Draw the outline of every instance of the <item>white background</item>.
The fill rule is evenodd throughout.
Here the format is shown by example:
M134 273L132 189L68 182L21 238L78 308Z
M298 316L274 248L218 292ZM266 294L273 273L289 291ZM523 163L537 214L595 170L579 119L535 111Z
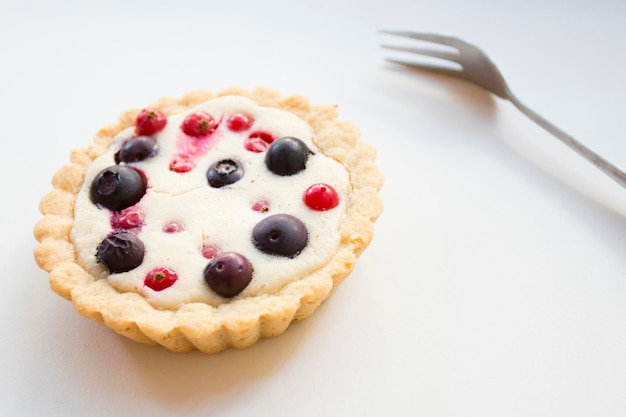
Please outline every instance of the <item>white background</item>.
M512 88L528 105L618 165L626 166L626 4L621 0L419 0L351 1L347 0L159 2L1 1L0 6L0 112L2 147L2 339L0 351L0 416L400 416L457 417L624 416L626 412L626 191L504 102L464 83L408 71L386 64L379 44L403 41L376 33L380 29L411 29L455 34L484 47L502 69ZM48 290L47 275L34 264L32 228L39 219L38 202L51 188L50 177L67 162L70 149L87 146L97 129L115 121L121 110L144 106L159 97L204 87L215 91L232 85L273 87L284 94L302 93L315 103L338 104L341 117L359 125L363 139L379 148L378 163L387 180L382 192L386 205L373 241L352 275L312 317L292 327L286 334L243 351L228 351L217 355L179 354L139 345L77 315L69 303Z

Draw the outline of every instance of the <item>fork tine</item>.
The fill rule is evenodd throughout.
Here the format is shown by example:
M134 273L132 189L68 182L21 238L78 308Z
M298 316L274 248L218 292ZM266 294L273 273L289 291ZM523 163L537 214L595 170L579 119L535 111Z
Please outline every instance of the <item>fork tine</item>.
M464 78L463 73L461 70L454 69L452 68L423 63L410 62L406 61L391 59L386 59L386 61L396 64L410 67L415 69L454 77L459 78Z
M448 36L437 34L422 32L407 31L385 30L380 30L381 33L404 37L440 44L456 48L468 44L457 37Z
M381 47L386 49L399 51L411 53L438 58L454 62L459 63L459 57L458 53L449 52L445 51L439 51L432 49L398 46L382 44Z

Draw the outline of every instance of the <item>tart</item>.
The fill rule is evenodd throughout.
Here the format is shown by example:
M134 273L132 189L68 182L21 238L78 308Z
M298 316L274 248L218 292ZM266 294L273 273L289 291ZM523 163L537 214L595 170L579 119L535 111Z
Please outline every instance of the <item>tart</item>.
M383 208L378 192L383 182L375 163L375 148L360 140L357 127L339 119L335 106L311 105L304 96L283 96L272 90L231 88L215 94L208 91L192 91L179 99L163 98L147 107L123 112L117 124L101 129L87 148L72 151L69 162L52 179L53 190L40 201L42 217L33 230L39 243L34 252L36 263L49 273L49 284L56 293L71 301L78 313L140 343L163 346L178 353L196 350L206 353L251 346L262 338L280 335L294 322L308 317L351 272L358 257L372 240L374 223Z

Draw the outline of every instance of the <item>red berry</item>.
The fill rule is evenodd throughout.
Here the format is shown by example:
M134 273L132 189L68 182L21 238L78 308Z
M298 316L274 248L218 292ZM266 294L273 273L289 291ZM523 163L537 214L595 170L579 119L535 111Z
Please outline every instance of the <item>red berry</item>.
M125 229L131 229L142 225L144 220L144 216L143 212L135 208L131 207L121 211L116 219L118 227Z
M213 132L217 128L214 117L203 111L199 111L190 114L186 117L181 126L184 133L190 136L197 137L203 137Z
M205 245L202 249L201 253L204 258L209 259L214 259L218 252L218 248L216 246L210 245Z
M247 130L253 125L254 119L250 116L246 114L242 113L237 113L230 116L227 120L227 127L232 131L237 132L241 132Z
M249 151L253 152L258 153L262 152L268 149L270 145L274 142L275 138L272 134L262 131L258 131L250 134L244 143L244 147Z
M265 212L269 211L270 207L269 206L269 202L265 200L259 200L252 205L252 210L265 213Z
M306 190L303 196L303 200L306 205L313 210L322 211L328 210L336 207L339 203L339 197L336 191L330 185L319 183L311 186Z
M168 222L163 228L163 232L168 233L176 233L182 231L183 229L182 225L176 222Z
M161 291L173 285L177 281L178 277L175 271L165 267L158 267L151 270L146 276L144 280L144 285L150 288L155 291Z
M167 118L159 109L147 108L140 111L136 117L135 126L135 133L140 136L149 136L157 133L164 129L167 123Z
M176 157L170 162L169 168L171 171L179 173L185 173L190 171L194 168L195 164L182 158Z

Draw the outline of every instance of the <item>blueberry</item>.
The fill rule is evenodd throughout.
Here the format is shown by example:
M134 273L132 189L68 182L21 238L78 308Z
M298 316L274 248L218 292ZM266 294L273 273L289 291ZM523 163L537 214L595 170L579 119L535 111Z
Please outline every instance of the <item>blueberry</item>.
M117 162L124 162L128 163L141 161L156 154L156 139L150 136L136 136L125 141L122 145L119 151L115 156Z
M91 185L90 192L90 198L93 203L100 205L114 211L120 211L135 204L142 198L146 191L146 181L143 175L138 171L133 168L126 166L112 166L102 170L94 179Z
M308 232L304 223L299 219L291 215L285 214L277 214L268 217L258 223L254 228L252 234L253 244L260 250L265 253L287 257L296 257L304 248L308 242Z
M249 261L244 255L234 252L227 252L215 258L208 264L203 273L205 281L213 291L221 296L229 298L237 295L247 287L251 280L253 269Z
M265 164L270 171L281 176L288 176L293 175L305 169L307 159L313 152L308 148L306 144L299 139L291 137L284 137L274 141L268 149L265 158Z
M107 266L111 273L117 273L130 271L140 265L143 261L145 249L143 242L138 237L131 233L127 232L119 232L108 236L98 245L96 255L99 262Z
M243 177L244 173L243 167L236 161L230 159L226 159L214 163L209 168L206 175L209 185L214 188L219 188L237 182Z

